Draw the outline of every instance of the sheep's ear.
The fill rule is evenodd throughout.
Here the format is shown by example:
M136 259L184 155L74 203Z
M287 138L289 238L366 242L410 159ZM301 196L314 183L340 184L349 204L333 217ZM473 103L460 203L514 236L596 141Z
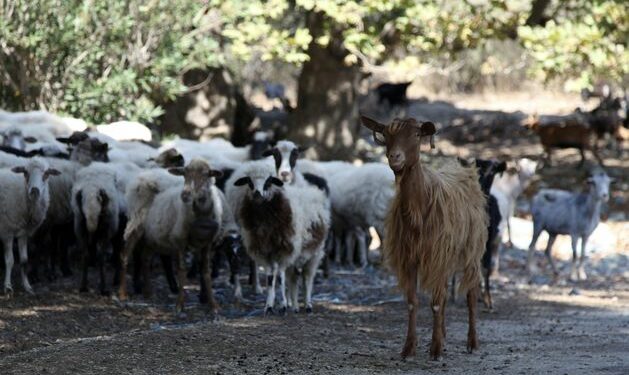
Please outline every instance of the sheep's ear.
M300 154L304 152L310 148L310 146L299 146L298 145L297 150Z
M57 137L56 140L61 143L68 144L74 143L72 142L71 142L70 138L66 137Z
M211 170L209 173L210 178L211 177L220 178L223 176L223 172L219 170Z
M275 177L269 177L270 182L275 185L279 187L282 187L284 184L281 180Z
M239 186L248 185L252 188L253 187L253 183L250 177L244 177L240 178L234 182L234 186Z
M263 158L264 157L272 156L274 151L274 149L269 149L265 151L262 154Z
M21 166L17 166L15 167L11 168L12 172L20 174L27 174L27 171L25 167Z
M185 172L184 168L180 167L176 167L174 168L169 168L168 171L171 174L178 176L184 176Z
M38 141L35 137L29 136L25 137L22 139L27 143L36 143Z
M374 132L381 133L383 133L386 126L386 125L380 123L366 116L362 115L360 116L362 124L369 129Z
M46 169L45 176L56 176L61 175L61 172L59 170L52 168Z

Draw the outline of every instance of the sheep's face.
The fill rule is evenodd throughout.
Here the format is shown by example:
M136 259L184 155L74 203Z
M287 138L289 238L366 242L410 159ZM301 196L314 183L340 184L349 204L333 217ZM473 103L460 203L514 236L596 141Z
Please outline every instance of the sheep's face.
M538 163L537 162L527 158L524 158L517 161L516 167L519 176L521 180L526 180L530 178L535 174Z
M59 171L53 168L49 168L47 164L37 160L32 160L25 166L18 166L11 169L15 173L23 174L26 181L26 186L28 197L31 199L37 199L48 192L48 177L60 175Z
M389 126L380 123L365 116L361 116L362 124L373 132L374 140L377 144L386 146L386 153L389 165L395 174L401 174L405 167L413 167L419 160L421 137L426 136L431 136L431 147L434 147L433 136L435 132L435 125L431 122L418 123L414 118L400 119L396 118Z
M37 139L33 137L25 137L22 132L18 129L13 129L5 132L1 134L3 138L2 145L5 146L20 150L26 150L26 143L33 143L37 142Z
M299 147L292 142L288 141L279 141L275 147L263 153L264 157L273 156L277 173L277 177L282 181L289 184L294 180L294 170L298 159L300 155L304 150L304 148Z
M597 199L606 202L609 200L610 190L610 184L616 181L603 172L602 173L597 173L587 179L587 183L590 185L590 189L594 189L594 192Z
M83 165L87 165L94 161L103 162L109 162L108 152L109 150L109 145L94 138L89 138L89 137L72 144L70 155L70 160L75 161Z
M163 168L167 168L182 167L184 166L185 162L183 155L179 153L176 149L171 148L164 151L154 158L149 158L148 161L154 161L158 165Z
M283 186L283 182L274 176L260 176L254 177L247 176L240 178L234 182L234 186L247 186L249 189L249 194L255 203L259 203L271 199L277 190Z
M211 169L207 162L199 159L191 160L189 165L185 167L179 167L168 169L171 174L184 177L184 184L181 195L182 201L186 204L191 204L197 210L205 212L209 210L212 206L211 187L214 183L214 178L222 176L222 172Z

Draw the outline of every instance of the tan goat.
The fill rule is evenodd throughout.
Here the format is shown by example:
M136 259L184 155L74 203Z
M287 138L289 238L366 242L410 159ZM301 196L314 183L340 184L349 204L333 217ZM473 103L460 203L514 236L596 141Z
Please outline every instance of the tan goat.
M388 127L362 115L362 124L373 131L376 142L385 146L389 165L395 174L396 184L396 193L385 223L384 253L388 264L396 274L400 286L408 300L409 316L407 339L401 354L403 358L415 355L417 345L416 328L416 314L418 306L417 286L432 294L433 332L430 353L432 359L438 359L442 353L445 334L445 307L448 281L455 272L463 272L459 290L466 293L469 313L469 325L467 347L470 352L478 347L475 323L475 315L480 277L480 261L485 248L488 220L485 208L485 199L478 182L477 171L473 168L465 168L454 162L447 164L438 171L423 167L420 161L420 141L422 136L430 136L432 147L435 127L431 122L420 123L413 119L395 119Z

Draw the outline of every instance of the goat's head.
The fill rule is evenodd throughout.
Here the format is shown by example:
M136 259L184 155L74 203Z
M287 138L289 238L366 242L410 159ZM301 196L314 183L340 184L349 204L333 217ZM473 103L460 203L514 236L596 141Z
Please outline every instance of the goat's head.
M185 161L183 155L178 151L174 148L170 148L160 153L157 157L149 158L148 161L153 161L159 166L163 168L167 168L182 167L185 165Z
M395 174L399 174L406 168L410 168L419 162L419 156L421 141L421 137L430 137L430 142L431 148L434 148L434 135L436 131L435 126L432 122L419 122L413 118L399 119L395 118L389 126L385 125L365 116L361 116L362 124L373 132L374 141L378 144L386 146L386 153L389 165Z
M586 181L590 187L592 193L593 192L597 200L600 200L606 203L609 199L610 193L610 184L615 182L615 179L611 178L603 171L597 171L590 176Z
M58 170L49 167L47 162L38 158L30 159L29 162L23 166L17 166L12 168L13 173L23 174L26 181L26 186L28 197L35 200L41 196L48 193L48 178L51 176L56 176L61 174Z
M195 210L201 212L208 212L213 206L211 186L214 184L215 178L222 176L222 172L217 170L212 170L207 162L201 159L194 159L185 167L180 167L170 168L169 171L171 174L184 177L184 185L181 194L182 201L186 204L192 204Z
M297 160L302 152L307 149L300 147L291 141L283 140L278 142L275 147L266 151L262 154L264 157L273 156L275 163L277 177L286 183L291 183L294 178L294 170Z
M478 169L479 179L482 191L486 194L490 193L489 192L495 176L498 174L502 174L506 169L506 164L504 161L500 162L494 160L476 159L475 162L477 169Z
M279 189L283 187L283 182L268 171L260 170L253 170L245 176L238 179L234 182L234 186L247 186L249 190L247 194L252 198L254 202L259 203L271 199Z
M0 134L3 139L1 145L11 147L15 149L22 150L26 150L26 143L33 143L38 142L36 138L28 136L24 136L20 129L8 129Z

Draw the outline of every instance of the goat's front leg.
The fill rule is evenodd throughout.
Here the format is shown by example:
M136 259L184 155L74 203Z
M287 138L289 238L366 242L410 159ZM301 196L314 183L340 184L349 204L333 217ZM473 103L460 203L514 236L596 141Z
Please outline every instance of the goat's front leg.
M585 255L586 249L586 245L588 240L588 236L584 236L583 238L582 236L581 247L581 255L579 261L578 272L578 276L579 280L585 280L587 279L587 275L585 271L585 261L586 257Z
M417 340L416 325L416 318L419 301L417 295L417 272L416 268L412 268L408 270L409 272L409 279L405 287L405 295L408 305L408 324L406 341L400 356L404 359L410 356L414 356L416 353Z
M17 241L19 250L20 262L20 267L22 284L26 292L32 295L35 294L29 282L27 274L28 260L28 254L27 237L18 237Z
M3 238L4 251L5 269L4 294L11 295L13 291L12 287L11 278L12 269L14 264L13 247L13 239L12 235L7 237Z
M284 315L286 314L287 306L286 285L286 271L283 269L279 271L280 277L280 290L281 304L279 312L280 315Z
M571 244L573 255L571 270L569 278L571 281L575 281L578 279L577 272L577 262L578 256L577 252L578 236L572 234L571 239Z
M434 291L432 296L431 307L433 314L433 331L430 352L430 356L432 360L438 360L442 355L444 343L444 315L445 301L448 290L442 287ZM469 299L468 304L469 306Z
M264 313L266 315L273 312L273 308L275 300L275 292L276 282L278 271L278 264L273 262L272 267L272 276L270 285L268 285L267 298Z

